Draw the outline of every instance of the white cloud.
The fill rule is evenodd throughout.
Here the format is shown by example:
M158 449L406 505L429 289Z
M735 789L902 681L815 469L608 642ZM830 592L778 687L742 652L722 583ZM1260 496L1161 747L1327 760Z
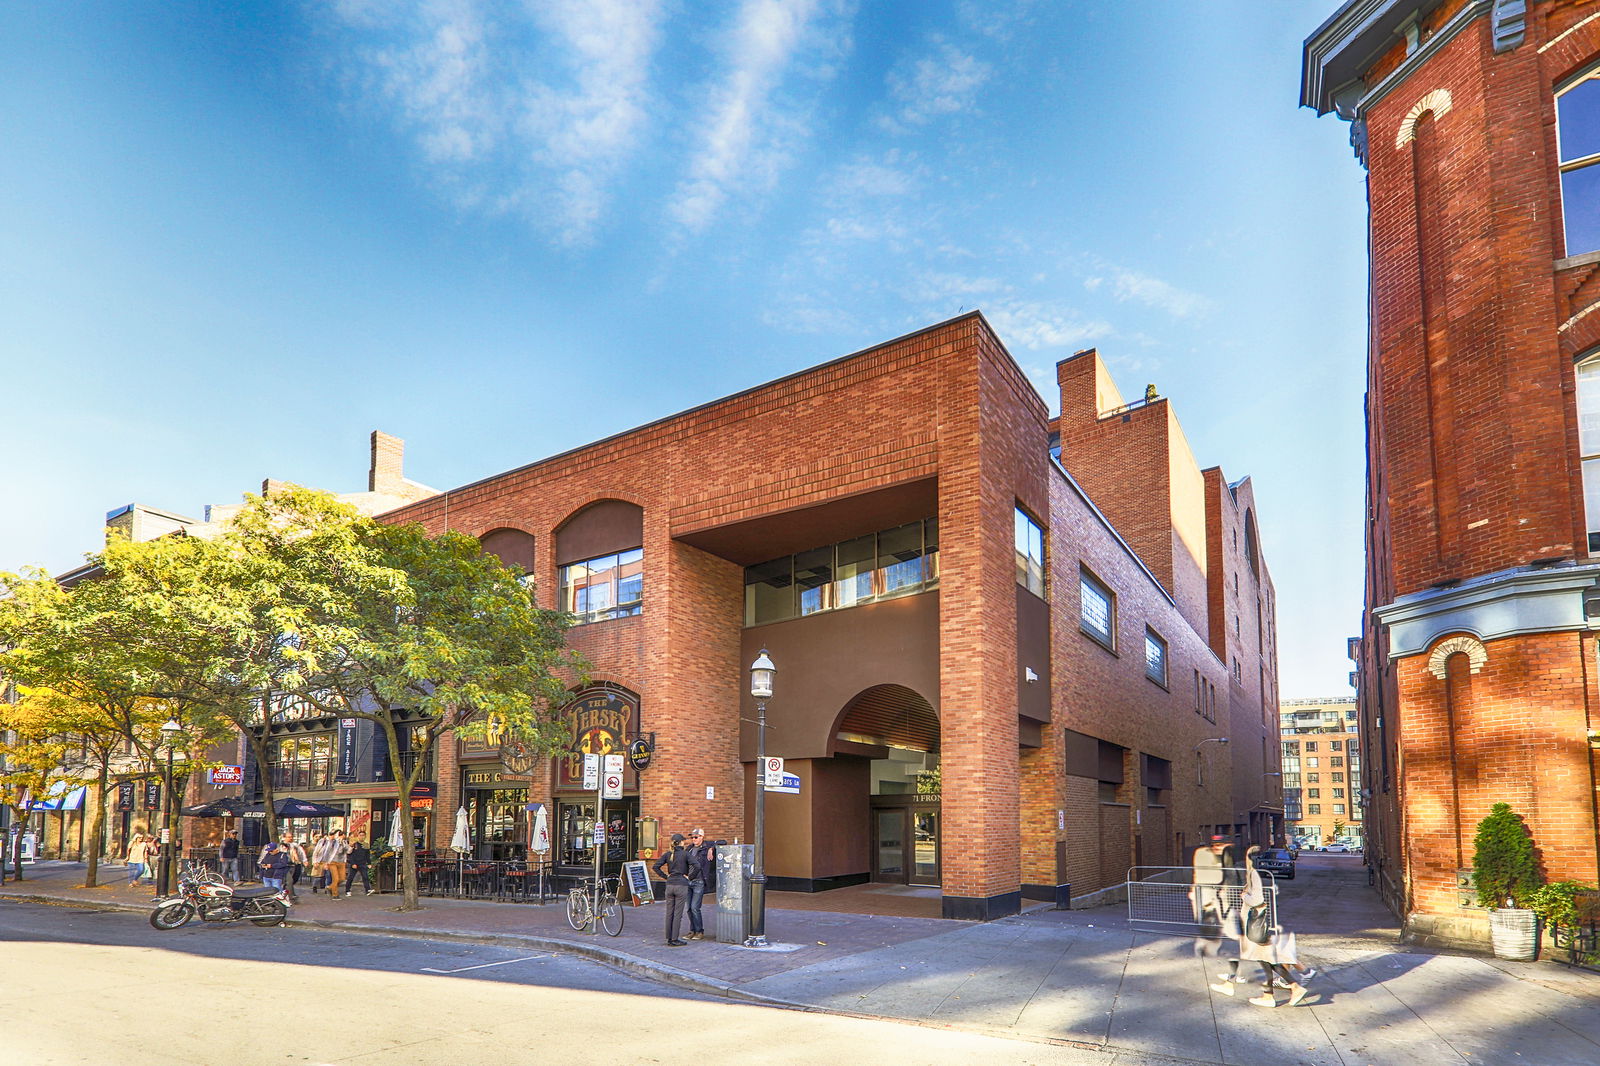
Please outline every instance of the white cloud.
M799 139L807 129L807 108L777 99L786 74L792 73L805 50L826 45L823 35L816 32L817 19L832 5L819 0L743 0L726 47L726 71L709 90L698 127L697 146L685 178L676 189L667 210L681 228L696 233L709 225L731 195L747 186L768 186L787 162L790 141Z
M1001 338L1009 345L1035 350L1049 348L1069 348L1075 350L1114 334L1113 326L1102 320L1084 318L1072 311L1036 302L1018 301L985 308L985 313Z
M332 11L344 33L335 65L353 72L352 80L374 105L393 110L396 123L413 138L429 178L465 207L521 211L553 228L565 243L583 242L601 221L620 165L637 147L647 124L650 61L658 42L662 0L538 0L521 9L484 0L429 0L414 7L357 0L343 0Z
M885 120L882 125L891 130L897 130L904 126L920 126L942 116L972 109L978 92L990 77L993 68L947 43L940 41L932 54L899 66L888 74L887 79L890 95L900 104L893 117Z
M1160 310L1179 318L1185 318L1205 313L1211 309L1213 303L1205 296L1182 289L1158 278L1132 270L1113 268L1110 272L1111 291L1119 301L1134 301ZM1085 285L1092 291L1101 285L1101 279L1096 277L1086 280Z

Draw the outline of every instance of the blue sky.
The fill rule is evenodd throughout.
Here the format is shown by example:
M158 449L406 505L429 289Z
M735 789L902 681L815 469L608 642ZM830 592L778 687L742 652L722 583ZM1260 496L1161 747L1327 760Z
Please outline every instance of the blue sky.
M364 489L367 432L376 427L406 438L408 476L451 488L981 307L1053 408L1053 363L1094 344L1131 397L1151 382L1172 399L1200 463L1255 480L1266 553L1277 586L1284 696L1346 695L1345 638L1360 627L1365 319L1364 184L1340 123L1297 108L1300 42L1337 4L781 0L602 0L123 4L64 1L0 6L0 359L6 447L0 465L0 567L68 568L97 546L105 512L132 500L193 515L277 477L342 492Z

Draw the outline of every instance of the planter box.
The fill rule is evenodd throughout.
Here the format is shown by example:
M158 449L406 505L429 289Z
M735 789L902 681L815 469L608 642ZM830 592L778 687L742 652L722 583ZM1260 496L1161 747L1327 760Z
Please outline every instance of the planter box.
M1537 957L1538 939L1538 921L1533 911L1519 908L1499 908L1490 913L1491 938L1495 957L1508 960L1531 960Z

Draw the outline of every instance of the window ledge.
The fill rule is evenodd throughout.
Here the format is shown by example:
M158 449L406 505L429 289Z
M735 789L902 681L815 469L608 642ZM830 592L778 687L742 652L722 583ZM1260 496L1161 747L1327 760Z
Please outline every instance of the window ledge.
M1553 264L1553 271L1558 272L1584 266L1600 263L1600 250L1555 260Z
M1114 656L1120 657L1115 647L1104 639L1101 635L1081 625L1080 626L1080 633L1097 645Z
M1166 691L1171 692L1169 684L1146 673L1145 678L1152 683Z

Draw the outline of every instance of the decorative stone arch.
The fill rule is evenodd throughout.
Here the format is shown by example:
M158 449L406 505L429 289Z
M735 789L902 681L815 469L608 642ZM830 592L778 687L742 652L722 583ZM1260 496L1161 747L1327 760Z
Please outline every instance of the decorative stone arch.
M1436 122L1453 108L1452 96L1448 90L1440 88L1429 91L1411 108L1399 125L1396 136L1395 148L1399 150L1415 139L1417 125L1425 114L1432 113Z
M1459 634L1442 639L1433 646L1428 655L1428 668L1440 680L1447 679L1447 666L1449 658L1456 653L1467 654L1470 673L1478 673L1488 659L1487 651L1483 643L1475 637L1467 634Z

